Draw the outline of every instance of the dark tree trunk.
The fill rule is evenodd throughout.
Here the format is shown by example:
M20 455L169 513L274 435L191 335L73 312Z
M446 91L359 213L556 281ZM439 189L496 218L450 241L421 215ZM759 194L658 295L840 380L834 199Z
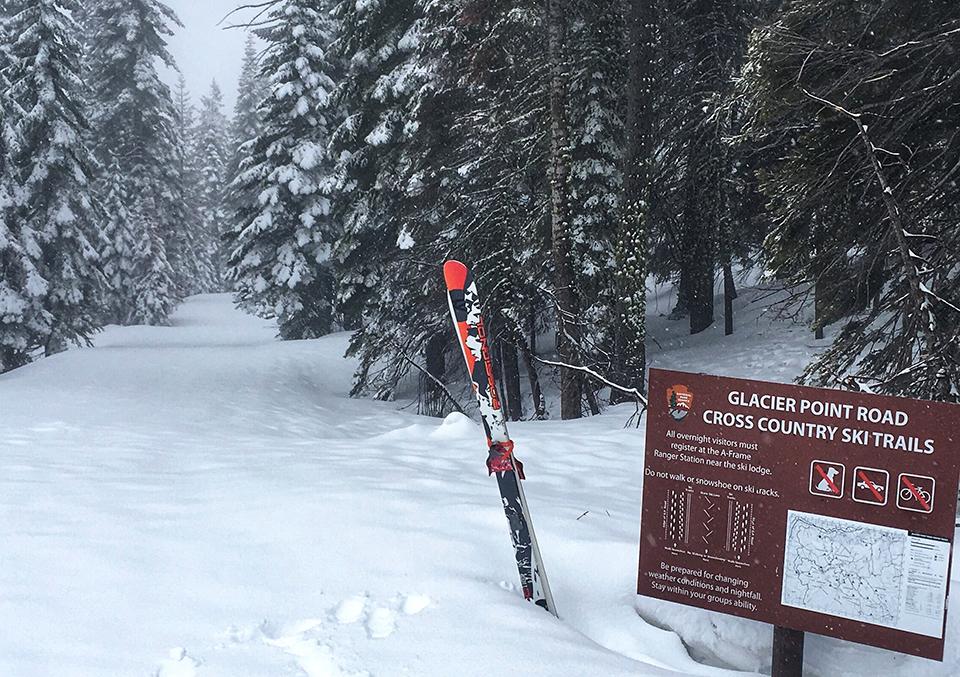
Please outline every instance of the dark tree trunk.
M695 42L693 53L694 75L693 86L703 94L694 101L693 115L699 119L696 133L691 139L688 167L684 232L687 237L684 254L691 269L690 290L690 333L697 334L714 323L714 278L718 255L717 246L722 237L724 206L722 181L725 165L720 118L709 107L709 99L721 95L725 80L724 70L727 57L724 53L728 30L723 15L731 6L721 0L694 0L688 7L691 14L689 19Z
M523 356L527 372L534 412L534 418L538 420L543 420L547 417L545 399L540 386L539 377L532 354L528 346L521 345L520 349Z
M428 341L424 349L426 365L426 369L430 376L423 374L420 375L420 386L421 400L420 413L428 416L443 417L447 413L445 407L445 394L431 376L440 381L444 378L446 369L445 357L447 341L447 335L433 335Z
M714 323L714 267L711 252L705 246L697 249L701 256L697 257L694 267L694 277L692 289L690 313L690 334L697 334L709 328Z
M655 44L656 10L653 0L629 0L626 17L628 58L627 97L623 174L622 217L615 243L617 295L614 378L624 386L644 390L645 374L647 245L646 220L651 194L649 188L649 161L653 123L653 88L656 54ZM615 389L611 394L611 401L617 403L625 397Z
M575 281L570 234L570 176L572 159L569 141L569 124L567 107L568 69L566 49L568 0L547 0L548 51L551 70L549 87L551 124L551 222L552 248L555 269L554 292L559 307L557 319L557 351L562 362L573 365L579 363L579 330L576 323L565 321L565 314L574 317L579 316L579 302ZM581 400L582 384L580 374L572 369L560 368L561 419L579 418L582 414Z
M593 416L599 415L602 411L597 393L592 386L590 382L583 380L583 390L588 407Z
M44 347L44 356L49 357L63 352L67 350L67 341L61 336L51 335L48 339Z
M528 322L529 344L529 349L532 355L537 355L537 333L536 310L535 304L531 303L529 310Z
M682 262L677 282L677 301L669 316L670 320L679 320L687 317L689 313L690 283L690 275L686 261Z
M685 268L687 288L687 300L691 334L696 334L710 327L714 320L714 272L715 268L714 237L714 218L717 211L710 207L710 199L714 197L713 191L707 188L696 177L689 177L685 232L687 240L685 244ZM690 154L696 165L707 160L700 149L694 149Z
M521 421L523 417L522 397L520 385L519 364L516 347L505 341L500 341L501 362L503 377L503 390L506 401L504 409L509 421Z
M728 336L734 334L734 326L733 303L737 295L731 265L727 262L723 267L724 291L724 311L725 333Z
M822 279L818 279L814 284L814 323L815 339L820 340L824 339L824 327L827 321L827 309L826 296Z

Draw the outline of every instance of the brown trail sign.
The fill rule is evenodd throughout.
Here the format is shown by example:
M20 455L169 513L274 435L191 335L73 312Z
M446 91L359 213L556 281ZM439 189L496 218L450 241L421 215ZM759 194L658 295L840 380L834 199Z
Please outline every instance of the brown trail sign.
M638 587L640 594L766 622L782 628L813 632L942 661L958 483L959 408L954 405L653 369L650 376Z

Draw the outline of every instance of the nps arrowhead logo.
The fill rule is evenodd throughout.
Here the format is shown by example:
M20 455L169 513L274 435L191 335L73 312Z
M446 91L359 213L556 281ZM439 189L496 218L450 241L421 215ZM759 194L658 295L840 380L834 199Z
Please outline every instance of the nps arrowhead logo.
M684 385L675 385L667 389L667 400L670 414L672 418L678 421L683 420L691 410L694 398L693 393Z

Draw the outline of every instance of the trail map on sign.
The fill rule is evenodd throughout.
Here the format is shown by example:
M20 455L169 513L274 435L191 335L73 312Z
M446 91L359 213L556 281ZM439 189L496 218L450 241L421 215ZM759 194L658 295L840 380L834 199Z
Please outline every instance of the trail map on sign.
M934 637L942 637L945 593L950 552L949 543L944 540L893 528L790 510L788 514L781 604Z
M788 512L783 582L782 604L885 626L898 626L904 555L907 545L907 533L902 530L794 511Z

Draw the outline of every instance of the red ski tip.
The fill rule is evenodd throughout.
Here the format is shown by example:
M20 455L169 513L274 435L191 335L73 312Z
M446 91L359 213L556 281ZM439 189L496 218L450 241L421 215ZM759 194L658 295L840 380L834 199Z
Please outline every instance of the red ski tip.
M454 260L449 260L444 265L444 276L448 290L457 289L464 289L468 272L467 267L461 262Z

